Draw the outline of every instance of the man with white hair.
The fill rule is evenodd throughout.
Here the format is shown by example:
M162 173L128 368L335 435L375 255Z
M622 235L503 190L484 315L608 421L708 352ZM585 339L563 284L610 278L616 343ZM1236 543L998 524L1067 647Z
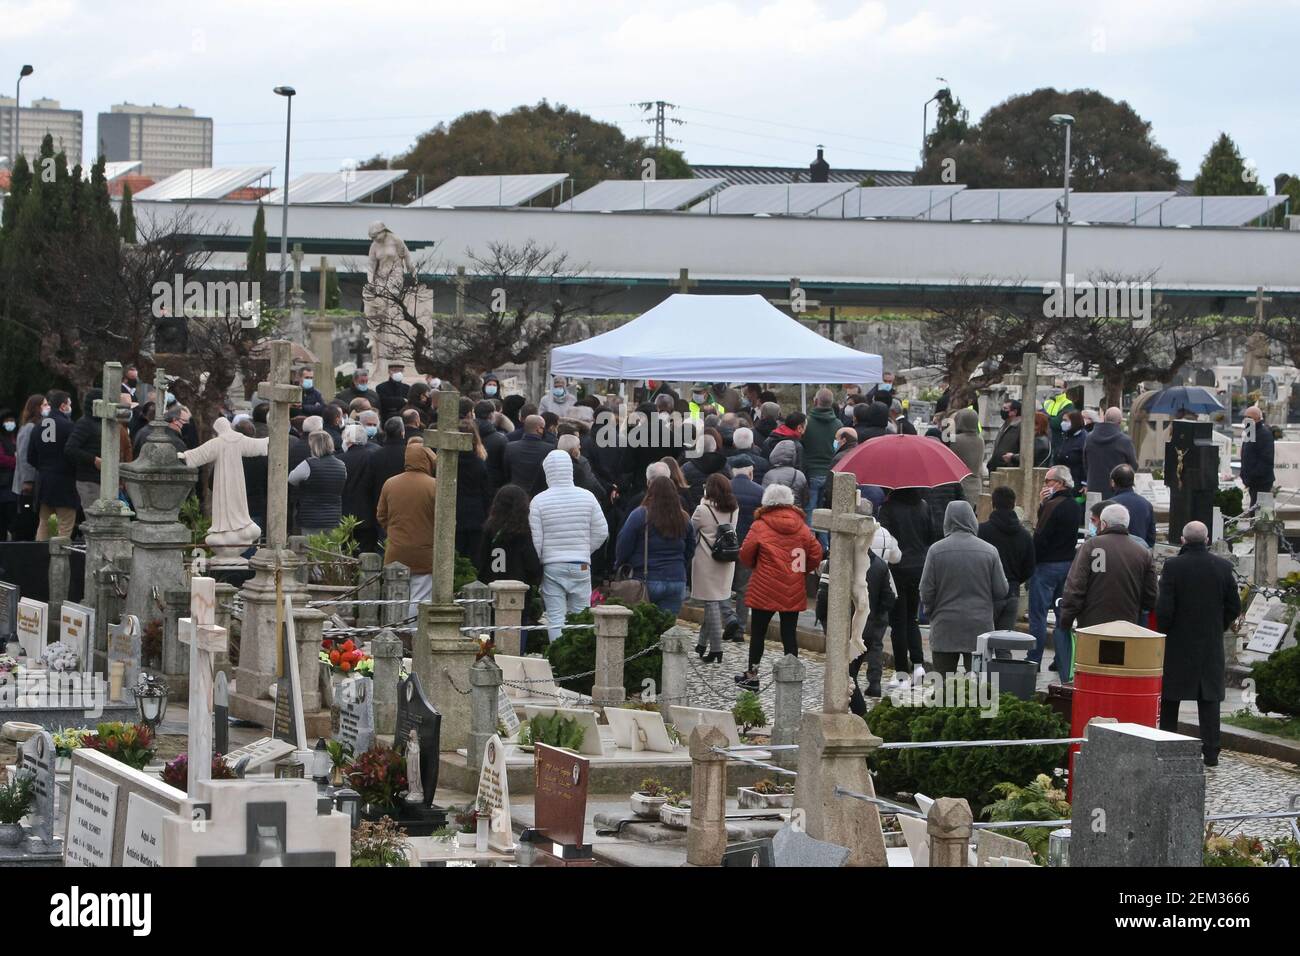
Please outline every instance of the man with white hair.
M1196 700L1204 763L1208 766L1217 766L1220 744L1220 704L1225 698L1225 663L1223 635L1242 611L1231 563L1208 550L1208 530L1203 522L1193 521L1184 526L1180 553L1164 562L1155 609L1158 629L1166 634L1159 728L1177 733L1179 705L1182 700Z
M1096 425L1089 434L1083 450L1083 463L1088 491L1100 493L1104 501L1112 497L1117 492L1110 484L1109 478L1114 469L1124 463L1136 470L1138 465L1135 450L1131 439L1123 433L1121 426L1123 419L1121 410L1117 407L1111 407L1106 411L1104 421Z
M760 483L770 464L755 447L755 434L753 430L747 427L740 427L734 431L732 441L734 452L727 462L732 469L748 465L753 468L753 478Z
M382 446L382 437L380 433L380 421L379 414L373 410L364 410L358 416L358 423L364 430L368 442L376 448Z
M1244 410L1240 476L1249 493L1251 507L1256 504L1259 493L1272 491L1275 479L1274 466L1274 437L1272 431L1264 422L1262 410L1255 404Z
M1057 669L1063 681L1069 680L1072 670L1072 654L1068 636L1073 626L1085 627L1116 621L1139 623L1143 611L1156 607L1157 585L1152 552L1129 536L1130 515L1123 505L1109 504L1102 510L1097 535L1080 547L1067 576L1059 613L1060 625L1057 631Z
M1028 583L1029 604L1028 609L1029 630L1036 640L1035 649L1029 653L1028 659L1040 664L1045 649L1047 613L1061 596L1075 555L1079 528L1082 524L1082 512L1076 499L1070 469L1064 465L1057 465L1048 469L1041 492L1033 538L1034 572ZM1068 643L1068 634L1062 634L1059 619L1053 647Z

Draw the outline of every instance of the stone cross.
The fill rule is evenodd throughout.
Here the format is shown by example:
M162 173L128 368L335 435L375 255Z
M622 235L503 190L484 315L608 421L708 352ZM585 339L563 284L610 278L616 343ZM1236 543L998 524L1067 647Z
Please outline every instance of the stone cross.
M122 379L122 365L117 362L106 362L103 368L103 397L93 403L92 413L101 418L100 479L100 501L118 502L120 453L119 416L124 412L129 419L130 410L118 401Z
M301 294L302 290L300 283L300 273L303 256L302 244L296 243L293 245L291 257L293 264L293 280L292 291Z
M690 279L688 268L680 268L677 280L669 280L669 285L676 284L678 293L689 293L692 286L698 285L698 281Z
M454 283L456 287L455 310L455 315L457 319L463 319L465 314L464 310L465 300L465 290L467 286L466 271L463 266L457 266L456 271L456 276Z
M438 393L438 411L437 428L425 431L425 441L437 454L437 492L435 506L432 601L433 605L451 605L454 599L453 587L454 583L457 476L459 454L473 450L473 436L458 430L459 393L453 390L443 390Z
M789 288L789 297L784 299L767 299L772 305L789 306L794 313L799 314L805 311L817 311L820 307L820 300L808 300L802 296L801 281L799 277L791 277Z
M188 740L187 748L188 762L187 793L196 794L196 784L200 781L210 779L213 754L213 664L215 656L227 651L227 631L215 623L216 595L216 580L208 577L193 577L191 581L190 617L178 618L178 641L189 646Z
M287 543L288 515L288 451L290 406L301 402L301 386L290 384L292 345L289 341L275 340L270 343L270 381L259 383L257 393L271 402L271 408L267 418L270 434L268 445L268 461L267 542L270 549L277 552L284 550Z
M170 378L161 366L155 369L154 386L154 402L155 406L154 415L151 424L163 424L168 386Z
M854 556L857 538L864 536L869 539L875 534L876 524L872 518L857 514L857 485L855 476L844 471L831 474L832 486L832 509L815 509L813 516L813 528L831 533L831 552L838 556L830 566L823 701L823 714L846 714L849 708L849 648L852 612Z
M1247 297L1245 301L1249 304L1255 304L1255 318L1256 322L1262 324L1264 320L1264 309L1266 304L1273 302L1273 297L1264 296L1264 287L1258 287L1254 296Z
M319 301L318 313L320 318L325 318L327 307L328 278L330 270L327 257L321 256L319 270L320 278ZM295 254L300 247L295 244Z

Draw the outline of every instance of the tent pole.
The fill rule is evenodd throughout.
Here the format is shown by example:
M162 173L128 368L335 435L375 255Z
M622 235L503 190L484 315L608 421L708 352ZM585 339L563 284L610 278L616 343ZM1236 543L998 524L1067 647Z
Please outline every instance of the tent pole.
M806 383L801 383L801 404L802 410L806 415L807 411L807 406Z

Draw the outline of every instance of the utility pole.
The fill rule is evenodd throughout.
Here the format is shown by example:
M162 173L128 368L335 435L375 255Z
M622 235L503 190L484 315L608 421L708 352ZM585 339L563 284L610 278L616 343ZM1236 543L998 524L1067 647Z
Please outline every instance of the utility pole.
M666 124L670 122L679 125L684 125L685 121L674 117L666 117L666 111L677 109L676 105L660 100L646 101L631 104L647 112L654 110L654 115L643 120L648 124L652 124L654 128L654 146L656 150L665 148L667 144L676 140L666 135Z

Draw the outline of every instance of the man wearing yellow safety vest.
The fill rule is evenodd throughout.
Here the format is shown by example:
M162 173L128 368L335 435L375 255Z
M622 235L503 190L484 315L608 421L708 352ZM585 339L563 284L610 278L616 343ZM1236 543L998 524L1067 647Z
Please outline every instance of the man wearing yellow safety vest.
M1069 412L1074 410L1074 406L1070 398L1065 392L1065 384L1064 379L1057 377L1053 384L1058 393L1043 402L1043 411L1048 416L1053 460L1063 440L1063 433L1061 427L1062 420Z

